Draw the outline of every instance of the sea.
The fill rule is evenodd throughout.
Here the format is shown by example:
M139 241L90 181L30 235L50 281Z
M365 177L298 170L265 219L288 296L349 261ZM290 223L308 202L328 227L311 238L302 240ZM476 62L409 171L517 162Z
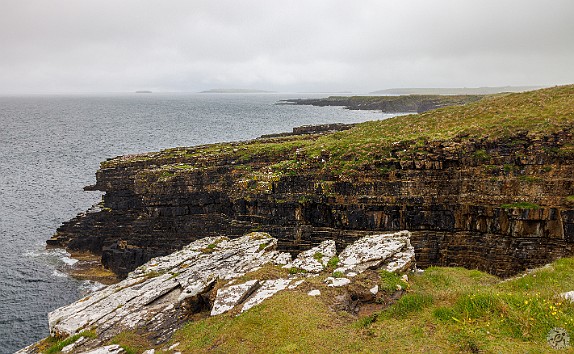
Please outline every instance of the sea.
M149 94L99 94L0 96L0 353L11 353L48 335L47 313L101 287L98 283L77 280L67 276L64 270L75 262L64 250L45 250L45 240L51 237L59 225L101 200L101 192L83 192L83 187L95 183L95 173L101 161L114 156L158 150L173 147L252 139L265 134L287 132L300 125L331 123L351 123L388 118L392 115L371 111L352 111L337 107L320 107L276 104L279 100L293 98L315 98L328 96L317 94Z

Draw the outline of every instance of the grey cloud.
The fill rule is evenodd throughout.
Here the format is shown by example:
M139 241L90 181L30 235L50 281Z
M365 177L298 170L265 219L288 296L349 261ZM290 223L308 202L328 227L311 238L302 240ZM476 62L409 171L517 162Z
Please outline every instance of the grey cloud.
M551 84L574 83L574 42L571 38L574 33L574 2L569 0L479 1L448 0L368 1L311 0L307 1L221 1L51 0L0 0L0 92L103 91L128 91L145 88L161 90L194 91L215 87L249 87L279 90L346 90L367 91L381 88L407 86L461 86Z

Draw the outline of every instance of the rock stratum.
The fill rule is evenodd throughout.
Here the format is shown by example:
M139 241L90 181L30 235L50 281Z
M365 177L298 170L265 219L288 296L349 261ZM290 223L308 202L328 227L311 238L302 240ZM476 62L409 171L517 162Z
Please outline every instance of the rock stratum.
M153 258L171 253L198 239L223 235L233 238L254 231L268 232L278 239L278 250L295 254L333 239L340 250L365 235L387 231L409 230L419 266L460 266L479 269L505 277L574 253L574 143L571 135L574 118L574 86L562 86L543 90L485 98L463 106L448 107L420 114L358 124L343 131L266 138L243 142L170 149L159 152L117 157L102 163L97 175L97 184L86 189L106 192L100 205L63 224L48 244L73 250L87 250L100 255L104 266L123 276Z
M133 271L122 281L95 292L67 306L58 309L48 314L51 338L76 338L62 352L79 352L125 353L118 345L105 346L117 336L130 331L140 333L155 347L166 343L179 328L200 314L215 316L228 312L238 314L248 310L281 291L294 290L308 279L332 272L333 276L324 278L327 287L343 287L352 283L352 279L369 270L401 273L413 269L415 264L414 250L410 243L410 233L405 230L400 232L367 236L350 245L338 255L333 240L324 241L316 247L302 253L293 261L290 254L277 251L277 240L266 233L256 232L234 239L223 237L208 237L193 242L182 249L167 256L155 258ZM342 288L342 300L348 311L355 311L360 302L356 288L369 283L362 279L361 284L349 290L355 294L353 300ZM380 296L375 280L370 282L369 290L363 289L362 302L367 298L372 302ZM41 343L22 349L19 353L36 353L41 351ZM260 271L266 267L268 272Z

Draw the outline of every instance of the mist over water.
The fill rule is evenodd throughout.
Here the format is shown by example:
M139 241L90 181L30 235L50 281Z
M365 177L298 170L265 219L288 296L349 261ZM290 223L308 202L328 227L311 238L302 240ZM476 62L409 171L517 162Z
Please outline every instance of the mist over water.
M60 269L72 261L62 250L45 250L45 242L61 223L70 219L100 200L100 192L84 192L82 187L95 183L95 173L101 161L119 155L157 150L170 147L250 139L265 134L289 131L295 126L336 122L347 123L378 119L390 116L370 111L350 111L337 107L320 107L285 105L274 105L280 99L306 97L322 97L317 95L247 94L111 94L100 95L0 97L0 339L0 353L10 353L48 335L47 312L76 300L93 285L67 277Z

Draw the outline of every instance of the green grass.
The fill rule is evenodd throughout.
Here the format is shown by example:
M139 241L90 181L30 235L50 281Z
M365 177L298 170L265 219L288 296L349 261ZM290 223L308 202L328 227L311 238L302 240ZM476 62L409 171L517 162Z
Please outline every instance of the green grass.
M535 183L542 182L543 180L542 178L534 176L524 175L519 177L519 180L529 183Z
M342 272L338 271L335 271L332 273L332 277L337 278L341 278L345 277L345 274Z
M94 338L97 336L95 332L86 330L74 335L61 340L55 339L57 338L50 337L46 340L49 347L42 352L48 354L59 353L64 347L74 343L82 337L90 338Z
M484 161L488 160L492 157L483 149L481 149L474 152L473 155L476 159Z
M327 268L336 268L340 260L339 259L337 256L332 256L327 263Z
M453 106L423 113L358 124L354 128L332 134L295 136L257 140L240 143L226 143L187 148L166 149L160 152L113 159L102 163L102 168L127 165L135 162L153 165L162 164L172 166L163 176L164 180L173 177L175 173L193 173L195 167L210 168L214 159L235 160L237 173L249 174L257 168L245 167L255 161L265 161L266 166L278 174L293 175L312 166L323 168L336 173L351 173L359 167L376 162L385 166L391 150L404 149L407 156L414 153L423 154L430 141L463 141L471 139L505 139L509 145L518 147L526 142L523 137L516 136L525 133L531 138L571 128L574 121L574 85L569 85L521 93L495 95L461 106ZM566 144L555 149L555 155L569 158L574 155L574 144ZM473 153L475 158L486 161L491 157L485 150L478 150ZM382 167L382 174L391 171L386 167Z
M176 333L173 343L178 342L183 353L229 352L280 353L296 352L317 353L345 352L350 353L401 353L408 352L441 353L479 352L490 353L540 353L553 352L546 340L546 335L553 327L562 327L572 336L574 332L574 305L561 299L558 294L574 289L574 258L564 258L524 276L504 281L494 276L475 270L456 268L431 267L421 274L409 274L409 286L406 294L387 308L356 318L347 313L335 311L329 306L335 292L311 298L305 291L283 291L262 304L238 316L222 315L190 323ZM393 284L398 278L381 271L381 283ZM573 348L561 352L574 353Z
M117 344L124 350L125 354L138 354L144 351L154 347L153 345L145 336L132 331L127 331L119 334L113 337L109 342L109 344Z
M538 209L541 207L538 205L533 203L527 202L516 202L514 203L506 204L502 204L500 207L503 209L510 209L514 208L523 209Z
M413 313L419 312L433 303L433 299L432 295L424 293L411 293L403 296L392 306L383 312L383 316L387 318L397 318L401 319L406 317Z
M389 272L384 270L379 271L380 278L379 285L379 289L388 294L392 294L398 289L399 285L401 289L407 289L408 285L399 275L393 272Z

